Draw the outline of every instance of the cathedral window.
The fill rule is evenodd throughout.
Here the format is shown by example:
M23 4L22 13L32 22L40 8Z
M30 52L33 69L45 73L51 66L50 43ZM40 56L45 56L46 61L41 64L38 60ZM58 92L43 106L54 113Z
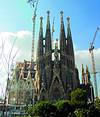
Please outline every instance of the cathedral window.
M66 46L68 42L66 38Z
M54 60L54 53L52 53L52 60Z
M43 52L45 55L45 47L43 47Z
M45 47L45 40L43 40L43 44Z

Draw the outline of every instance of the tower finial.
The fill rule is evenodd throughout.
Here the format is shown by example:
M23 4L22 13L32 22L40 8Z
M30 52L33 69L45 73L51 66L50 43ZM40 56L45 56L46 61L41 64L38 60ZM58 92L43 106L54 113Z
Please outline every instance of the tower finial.
M47 29L50 29L50 11L47 11Z
M43 39L43 24L42 23L43 17L40 17L40 29L39 34L39 38L42 37Z
M63 11L60 12L61 16L61 21L63 21Z
M70 38L71 37L71 33L70 24L70 17L67 17L67 25L68 23L67 28L67 37Z
M64 26L63 17L63 11L60 12L61 16L61 28L59 29L64 30Z
M54 22L55 18L53 18L52 30L52 36L53 38L53 34L55 31L54 26Z
M40 17L40 30L42 27L42 23L43 17Z
M70 22L70 17L67 17L68 24L69 22L70 24L69 20Z
M63 11L61 11L60 14L60 21L61 19L60 24L60 48L62 52L65 52L66 48L66 37L64 25L63 16Z
M63 15L63 11L61 11L60 14Z
M43 17L41 15L40 20L43 20Z
M68 27L69 31L70 29L70 17L67 17Z
M47 12L48 16L50 13L49 9Z
M43 18L41 15L40 20L41 23L43 19Z
M51 46L52 48L51 43L51 34L50 21L50 11L47 11L47 21L46 28L45 41L45 49L46 51L44 52L48 52L51 51Z
M39 31L38 44L37 48L38 47L37 55L37 59L42 56L43 52L43 24L42 23L43 17L40 17L40 27Z

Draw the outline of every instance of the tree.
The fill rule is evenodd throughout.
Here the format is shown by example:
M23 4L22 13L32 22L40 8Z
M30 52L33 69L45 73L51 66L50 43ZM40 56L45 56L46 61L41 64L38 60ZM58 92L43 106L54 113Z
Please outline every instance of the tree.
M28 109L28 114L33 117L38 117L36 116L45 117L55 117L56 115L56 111L57 109L55 108L57 107L52 104L46 101L42 101L36 104L32 107Z
M94 104L95 103L90 103L88 109L89 110L88 113L88 117L96 117L94 116L99 117L100 117L100 114L98 110Z
M76 117L87 117L88 110L84 109L81 109L79 108L74 111Z
M77 89L71 92L71 103L76 107L83 107L87 105L87 94L86 90L85 90L78 88Z
M76 108L75 112L74 110L75 117L94 117L97 116L95 117L100 117L100 115L98 111L95 107L93 103L90 104L86 107L88 108Z
M58 112L57 113L57 117L64 117L68 116L68 115L73 109L69 101L65 100L67 101L63 100L58 101L56 104L55 104L57 108Z
M98 97L95 101L95 106L98 110L100 113L100 99Z

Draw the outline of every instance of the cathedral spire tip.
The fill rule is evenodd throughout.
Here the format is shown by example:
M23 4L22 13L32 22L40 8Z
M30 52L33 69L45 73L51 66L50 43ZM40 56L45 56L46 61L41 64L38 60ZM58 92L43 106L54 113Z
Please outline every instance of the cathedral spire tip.
M49 9L47 12L48 16L50 13Z
M67 25L68 23L67 28L67 37L71 37L71 33L70 24L70 17L67 17Z
M60 12L61 16L61 22L63 19L63 11Z
M40 20L40 27L42 24L43 17L41 15Z
M63 15L63 11L61 11L60 14Z
M70 17L67 17L67 21L69 22L70 21Z
M50 31L50 11L47 11L47 21L46 30L48 30L49 29Z
M40 17L40 32L42 32L42 23L43 17Z
M70 27L70 17L67 17L68 27Z
M43 20L43 17L41 15L40 20Z
M88 71L88 66L86 64L86 71Z

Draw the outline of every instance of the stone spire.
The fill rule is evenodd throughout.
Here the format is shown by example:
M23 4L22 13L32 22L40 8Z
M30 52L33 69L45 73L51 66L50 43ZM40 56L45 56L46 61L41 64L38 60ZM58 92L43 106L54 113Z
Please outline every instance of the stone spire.
M70 17L67 17L67 53L73 56L74 56L73 44L72 39L71 31L70 26Z
M91 83L90 82L90 75L87 64L86 66L86 80L85 84Z
M43 58L44 53L43 48L44 48L43 41L43 23L42 22L43 18L41 16L40 19L40 24L39 35L38 42L37 55L37 69L39 73L38 77L39 75L39 81L42 82L42 81L43 75L42 77L44 70L44 56ZM40 87L41 89L41 85L40 83Z
M70 17L67 17L68 26L67 27L67 38L72 38L71 34L70 23Z
M45 52L47 52L47 53L51 51L51 35L50 22L50 11L47 11L47 22L46 29L45 42Z
M85 84L85 76L83 64L82 65L82 84Z
M45 63L46 74L46 78L47 79L43 80L47 82L47 87L49 90L50 84L52 82L50 82L52 78L51 74L52 72L51 66L53 65L51 65L52 59L52 48L51 39L51 35L50 22L50 11L47 11L47 21L46 28L45 41L45 61L44 59ZM49 74L48 75L48 73L49 73Z
M63 11L61 11L60 14L60 21L61 19L60 23L61 21L60 26L60 61L61 67L60 65L61 69L61 76L62 82L64 89L65 91L67 87L67 69L66 71L67 67L66 63L67 65L66 52L66 38L64 25L63 16Z
M43 17L40 17L40 28L39 33L38 46L38 51L37 55L38 53L37 57L40 58L38 57L43 56L44 52L43 54L43 22L42 24Z
M63 19L63 11L60 12L61 16L61 20L60 33L60 47L61 51L64 51L66 47L66 40L65 31Z
M43 39L43 22L42 24L43 17L40 17L40 26L39 37L42 37Z

